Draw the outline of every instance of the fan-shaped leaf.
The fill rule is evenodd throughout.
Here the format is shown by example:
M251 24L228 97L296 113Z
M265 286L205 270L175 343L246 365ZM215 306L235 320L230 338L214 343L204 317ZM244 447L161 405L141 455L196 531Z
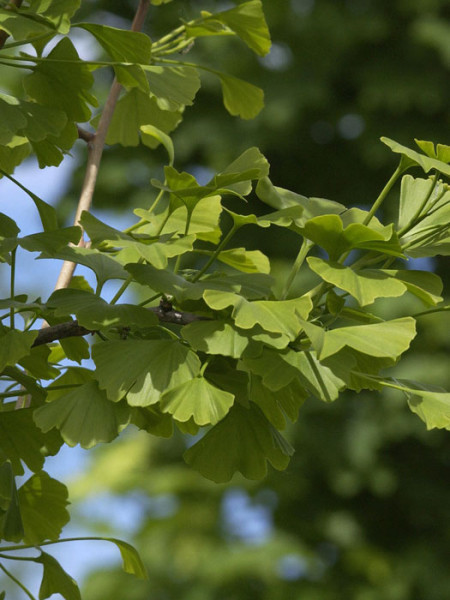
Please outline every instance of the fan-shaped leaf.
M163 394L160 401L160 406L162 411L171 413L174 419L181 422L185 422L193 418L194 422L200 426L209 425L214 425L224 417L228 412L234 401L234 397L231 393L221 390L210 383L203 377L198 376L178 386Z
M97 367L96 374L101 388L105 389L109 398L114 401L118 401L126 395L128 403L132 406L146 406L156 403L163 393L189 380L198 375L200 368L200 362L197 356L185 346L176 341L162 340L127 340L123 341L112 341L94 345L92 351L93 357Z
M184 453L184 457L187 463L206 477L218 483L229 481L237 470L247 478L252 479L259 479L265 476L267 472L267 460L278 470L285 469L293 452L292 448L269 422L260 410L252 404L247 409L236 403L225 418L216 425L202 438Z
M57 540L63 527L69 520L69 514L66 508L68 495L66 486L49 476L45 471L41 471L28 479L19 489L18 493L25 534L24 539L26 543L37 545L46 540Z
M90 381L53 401L35 410L34 417L35 423L45 433L55 427L59 430L65 442L70 446L74 446L79 443L82 448L90 448L99 443L112 441L130 422L130 410L125 403L116 404L108 400L104 391L98 389L97 381Z

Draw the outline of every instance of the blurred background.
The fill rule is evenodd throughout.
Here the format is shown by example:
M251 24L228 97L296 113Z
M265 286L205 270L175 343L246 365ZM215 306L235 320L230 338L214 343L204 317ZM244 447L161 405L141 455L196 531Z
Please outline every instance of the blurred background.
M67 449L57 460L49 459L47 470L68 484L72 503L70 532L115 535L136 544L149 570L149 581L139 581L121 572L117 552L96 541L87 546L66 545L56 551L68 573L82 577L82 599L175 600L440 600L450 597L450 435L443 431L426 431L424 424L408 410L405 399L395 392L347 394L329 406L310 400L301 408L299 421L285 433L296 451L286 472L271 471L263 482L250 482L236 476L229 485L215 485L203 479L185 465L181 457L187 443L181 434L169 440L128 432L113 444L87 452ZM413 147L415 138L450 144L450 8L448 0L262 0L273 41L272 52L261 60L232 37L199 40L186 59L209 65L259 85L265 90L266 108L254 121L241 121L225 113L218 82L206 75L196 101L174 134L177 168L208 179L213 171L221 170L247 147L257 145L271 163L271 181L303 195L329 198L347 205L369 206L397 166L397 159L378 139L384 135ZM161 176L166 151L111 147L104 155L94 202L94 214L118 226L129 226L130 208L148 205L153 192L148 180ZM420 321L418 338L397 374L450 388L450 318L431 314ZM155 39L202 10L225 9L234 3L203 0L177 0L151 11L145 30ZM82 180L86 147L79 141L52 199L70 224ZM136 0L125 0L113 8L108 0L84 1L77 18L122 27L132 19ZM270 236L265 229L248 242L271 256L274 272L282 274L295 255L294 239L286 233ZM439 258L424 265L441 275L448 290L450 275L448 258ZM378 306L391 319L403 312L406 298ZM385 204L383 218L394 219L398 187ZM102 73L98 82L106 96L109 74ZM259 211L256 198L251 211Z

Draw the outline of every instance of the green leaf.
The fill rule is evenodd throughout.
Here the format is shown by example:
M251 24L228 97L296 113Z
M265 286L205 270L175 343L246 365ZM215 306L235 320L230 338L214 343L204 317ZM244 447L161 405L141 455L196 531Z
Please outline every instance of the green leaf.
M407 226L411 226L402 239L408 254L414 257L423 257L450 254L450 192L444 184L438 182L431 194L431 182L421 179L415 179L406 175L402 180L400 200L399 222Z
M286 425L286 416L294 423L297 419L299 410L306 398L305 390L297 379L292 380L290 384L281 388L275 392L264 386L261 378L252 375L249 393L250 400L260 407L265 416L277 430L285 429Z
M59 369L49 364L49 358L51 351L47 346L43 345L43 346L32 347L29 355L19 360L20 366L24 368L28 373L39 379L52 379L59 375Z
M26 91L34 100L41 104L63 110L72 121L87 122L92 114L88 104L96 106L97 102L94 96L87 91L93 86L93 77L88 67L79 57L72 43L69 38L64 37L47 56L52 61L43 61L33 68L33 73L25 78L23 83Z
M264 93L262 89L254 85L233 76L221 73L217 73L220 79L222 87L224 106L231 115L240 117L245 120L252 119L257 116L264 106Z
M124 146L137 146L139 143L139 132L142 125L151 125L168 135L178 124L183 119L180 111L171 112L158 107L156 99L150 96L137 88L133 88L121 97L116 106L108 131L106 139L106 143L110 145L118 143ZM143 140L146 146L152 148L156 147L159 143L157 139L151 140L148 136L144 136ZM99 116L92 120L92 124L95 128L98 124Z
M28 194L35 204L39 214L44 231L45 232L53 231L58 229L58 219L56 209L47 203L17 180L10 175L5 174L8 178L27 194ZM19 233L19 228L13 235Z
M30 252L41 252L54 253L71 243L77 244L79 242L82 232L80 227L76 226L71 226L73 227L62 228L51 231L33 234L24 237L20 239L20 246Z
M67 600L81 600L80 592L76 582L69 574L65 572L59 563L50 555L41 550L40 556L32 560L43 565L43 575L39 592L39 600L44 600L54 594L59 594Z
M237 327L244 329L251 329L254 325L258 324L266 331L287 335L291 341L296 339L302 327L297 317L306 318L312 308L312 303L309 297L304 297L283 301L258 301L250 302L235 293L220 292L215 290L206 290L203 294L204 301L214 310L222 310L233 305L232 317Z
M131 423L135 425L139 430L144 430L153 435L169 438L173 436L173 421L171 415L162 413L157 405L146 407L137 407L131 408Z
M13 366L22 358L29 355L32 345L37 337L38 331L19 331L11 330L0 337L0 372L7 366Z
M261 201L278 210L285 209L291 207L301 206L304 212L303 217L303 223L316 216L332 214L340 214L345 212L346 208L344 205L334 201L318 198L309 198L279 187L274 186L268 177L260 179L256 188L256 193Z
M60 33L65 34L69 32L71 24L71 18L79 8L82 0L50 0L31 0L28 7L21 8L21 12L30 17L37 16L43 18L54 26Z
M15 133L26 126L27 120L20 109L18 99L12 96L0 93L0 144L5 144L12 140Z
M351 223L344 229L343 222L340 216L334 214L317 216L307 221L303 228L303 235L319 246L325 249L331 260L338 260L341 255L354 248L379 251L386 254L403 257L403 253L392 225L380 228L369 227L360 223Z
M221 197L217 196L209 196L198 201L191 212L191 216L189 224L189 234L195 234L197 239L217 244L220 240L222 233L218 223L222 212ZM171 233L184 234L188 212L187 206L180 206L171 213L161 232L162 234ZM151 220L151 215L147 211L140 209L136 209L135 213L143 218L147 217Z
M17 542L23 538L24 530L20 510L17 489L13 471L9 461L4 461L0 466L0 539Z
M74 26L83 29L91 33L106 52L110 55L113 60L117 62L145 64L149 62L151 58L151 43L150 39L146 34L139 32L126 30L99 24L89 23L79 23Z
M272 391L277 392L285 386L291 383L294 379L298 379L302 385L308 392L324 402L331 402L338 398L340 392L345 386L345 382L319 361L315 353L310 351L296 352L290 349L277 352L268 348L264 348L262 355L256 358L245 358L242 363L253 373L262 377L263 385Z
M416 334L415 321L411 316L378 323L339 328L324 332L322 345L316 347L319 359L323 359L336 353L341 349L347 346L365 354L376 357L386 357L395 359L408 349Z
M182 337L188 341L193 349L210 354L215 354L239 358L249 344L249 340L247 336L237 330L232 323L223 321L210 320L212 321L197 321L183 327L181 331Z
M382 272L402 282L406 287L409 292L417 297L425 303L432 306L440 303L443 299L441 295L443 288L443 284L441 278L434 273L428 271L408 270L382 270Z
M66 508L68 494L66 486L49 476L44 470L31 476L19 489L18 493L25 533L24 540L27 544L37 545L46 540L57 540L63 527L70 519L69 514Z
M426 174L431 170L435 170L445 175L450 176L450 165L449 165L442 161L419 153L407 147L402 145L395 141L386 137L380 137L381 141L389 147L393 152L398 153L405 157L414 165L421 167Z
M20 475L24 474L23 462L33 473L42 470L46 455L56 455L62 443L61 437L55 432L46 435L36 426L33 420L33 408L8 411L0 413L0 447L5 456L11 461L15 474Z
M79 443L81 447L88 449L102 442L111 442L130 422L130 411L125 403L115 404L108 400L105 393L99 389L96 381L90 381L53 401L35 410L34 419L38 427L44 432L48 432L53 428L57 428L67 445L74 446Z
M436 159L440 160L445 163L450 163L450 145L438 144L435 147L434 143L430 141L426 141L415 139L415 142L419 147L426 155Z
M52 28L47 24L38 22L4 8L0 8L0 29L5 31L17 41L27 40L26 39L45 34L47 32L53 33Z
M396 380L396 383L401 385L408 396L408 402L410 409L420 417L425 423L428 430L435 428L442 429L450 429L450 393L440 389L435 386L427 386L415 382L403 380Z
M76 247L66 247L53 253L43 253L38 257L43 259L52 258L71 261L85 266L93 270L96 276L98 284L101 286L109 279L126 279L128 276L127 272L123 269L119 262L95 249Z
M113 543L117 546L121 554L123 565L123 570L127 573L134 575L139 578L146 579L148 578L147 571L136 549L129 544L121 540L114 538L102 538Z
M181 422L185 422L193 418L194 422L200 426L209 425L214 425L224 417L228 412L234 401L234 396L230 393L220 389L210 383L204 377L198 376L178 386L163 394L160 401L160 406L162 411L171 413L174 419Z
M197 356L188 348L176 341L162 340L127 340L123 341L113 341L95 344L92 349L92 354L97 368L96 373L100 387L105 390L111 401L118 401L126 395L128 403L132 406L146 406L156 403L163 393L197 376L200 370L200 362Z
M69 289L56 290L47 301L47 307L56 308L55 315L60 316L76 315L79 324L90 330L100 329L105 327L118 326L136 326L142 328L155 326L158 322L156 315L152 312L142 307L130 304L120 304L110 305L101 298L92 293L82 290Z
M5 146L0 145L0 168L1 172L12 173L17 165L18 165L30 154L31 148L28 139L22 136L15 135L11 141Z
M184 453L186 462L205 477L219 483L228 482L236 471L241 472L243 476L249 479L261 479L267 474L267 461L271 463L273 467L279 470L285 469L293 452L292 448L269 422L260 410L253 404L246 408L236 403L225 418L208 431L206 435Z
M248 273L270 273L270 266L269 259L261 252L257 250L249 251L244 248L236 248L223 251L218 255L218 260L240 271Z
M141 125L140 129L142 136L142 141L144 145L147 145L146 142L149 136L153 140L157 139L157 142L162 144L166 150L168 154L169 158L169 164L173 166L174 158L174 149L172 141L170 137L165 133L156 127L149 124ZM154 143L150 142L148 147L154 147Z
M398 297L404 294L407 290L407 286L394 277L391 277L387 272L375 269L365 269L360 271L356 271L339 263L332 261L326 261L322 259L314 257L307 257L308 266L325 281L332 284L341 289L346 291L356 299L360 306L365 306L374 302L375 298L386 297Z
M185 66L166 66L142 65L148 79L151 93L156 99L157 104L160 109L171 112L181 110L187 105L192 105L196 94L201 85L197 70L196 68Z
M215 21L219 21L224 24L243 40L251 49L259 55L263 56L269 52L271 46L270 35L264 16L261 0L251 0L242 3L236 7L223 12L213 14L211 18Z

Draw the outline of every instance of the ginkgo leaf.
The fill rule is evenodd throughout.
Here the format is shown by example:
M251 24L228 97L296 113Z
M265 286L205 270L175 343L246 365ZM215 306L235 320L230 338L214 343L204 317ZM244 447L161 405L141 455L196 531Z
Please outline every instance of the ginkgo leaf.
M55 27L60 33L65 34L69 32L71 25L71 18L79 8L82 0L53 0L50 2L47 0L32 0L28 6L21 7L21 11L29 18L29 20L37 17L40 22L44 19Z
M382 270L382 272L387 274L391 277L394 277L405 285L408 291L420 299L425 303L429 305L435 305L441 302L443 299L441 295L443 288L443 284L441 278L437 275L429 271L405 270Z
M407 286L399 280L380 270L374 269L366 269L358 271L333 261L326 261L322 259L314 257L310 257L306 259L310 268L324 280L349 293L357 300L360 306L365 306L374 302L375 299L382 297L398 297L404 294L407 290Z
M112 441L130 422L130 410L125 403L114 403L107 399L105 392L99 389L96 381L92 380L59 397L59 398L36 409L34 413L34 420L38 427L45 433L55 427L60 431L62 437L68 446L74 446L78 444L84 448L90 448L99 443Z
M87 91L93 86L93 77L88 66L80 59L76 50L69 38L65 37L49 53L48 58L53 60L39 62L33 69L33 73L24 79L24 86L27 93L35 100L41 104L63 110L67 115L69 119L80 122L88 121L91 115L91 111L87 104L96 105L96 98Z
M360 325L349 327L343 327L324 332L322 346L316 348L319 359L324 359L336 353L346 346L353 348L358 351L376 357L386 357L395 359L408 349L416 334L415 320L411 317L405 317L388 321L366 325Z
M371 227L355 222L350 223L345 229L342 218L335 214L319 215L308 220L302 229L303 235L319 246L325 249L331 260L338 260L341 255L355 248L380 251L386 254L397 256L404 256L392 224L382 228L375 226Z
M33 420L33 408L25 408L20 410L0 412L0 448L3 453L10 461L16 475L24 475L23 462L31 471L36 472L43 468L46 455L55 455L62 444L62 440L59 434L55 431L45 434L37 427Z
M218 260L240 271L251 273L270 273L270 263L268 258L261 252L257 250L247 250L244 248L235 248L233 249L221 251L218 256Z
M188 66L167 66L143 65L146 74L149 82L150 92L156 99L157 104L161 110L172 111L182 110L184 106L191 105L200 86L200 79L196 68Z
M155 326L158 322L156 315L147 309L131 304L109 304L101 298L86 290L68 289L56 290L47 301L47 306L55 309L55 316L75 315L80 325L88 329L93 330L114 325L148 327Z
M198 376L166 392L161 396L160 407L163 412L168 412L172 414L174 419L181 422L185 422L192 418L196 424L201 426L208 425L214 425L224 417L228 412L234 401L234 395L228 392L220 389L210 383L204 377Z
M53 253L66 246L70 243L77 244L79 241L82 233L81 228L77 226L62 228L51 231L43 232L29 235L19 239L20 246L30 252L42 252Z
M168 154L169 158L169 164L172 165L174 161L174 148L173 143L170 137L164 132L153 125L147 124L140 127L142 141L144 145L149 145L149 147L154 147L154 143L151 141L147 144L149 137L152 140L156 140L164 146Z
M155 98L134 87L121 97L116 106L107 134L106 143L111 145L119 143L123 146L137 146L140 140L139 133L142 125L152 125L168 135L178 125L182 118L181 112L163 110L158 106ZM144 144L152 149L160 143L156 138L151 139L147 136ZM91 120L94 127L98 125L99 116Z
M218 73L222 85L223 99L225 107L230 114L234 116L238 116L244 119L252 119L257 116L264 106L264 93L262 89L252 84L230 75L226 75L222 73Z
M30 353L31 347L38 334L38 331L21 331L11 330L0 336L0 373L7 366L13 366L22 358L26 356Z
M53 253L43 253L38 257L43 259L50 258L54 258L73 262L84 265L94 271L99 285L103 285L108 279L126 279L128 276L127 272L123 269L120 263L113 258L102 253L96 249L77 247L66 247Z
M344 205L334 201L320 198L308 198L291 191L273 185L267 176L259 179L256 189L256 193L259 199L273 208L280 210L288 208L301 206L303 209L303 223L312 218L320 215L337 214L342 214L347 209Z
M444 429L450 429L450 393L442 390L438 391L429 387L407 381L399 381L404 385L409 396L408 403L412 411L418 415L425 423L428 430L435 428Z
M258 377L252 375L249 393L249 397L251 401L258 405L266 417L276 429L280 430L286 428L286 416L293 422L297 420L299 409L304 402L307 396L305 390L297 379L293 379L290 384L280 388L276 393L263 385L262 380Z
M151 57L151 41L149 37L143 33L121 29L105 25L90 23L79 23L74 26L84 29L93 35L98 42L111 57L115 61L129 63L141 63L145 64L149 62Z
M77 583L61 566L55 558L41 550L40 556L31 560L43 565L43 574L39 592L39 600L44 600L54 594L60 594L66 600L81 600L81 595Z
M210 354L216 354L238 358L240 357L249 343L248 337L236 329L232 323L224 321L209 320L207 321L197 321L184 326L181 331L182 337L188 341L192 348Z
M203 294L204 301L214 310L222 310L233 305L232 317L237 327L244 329L250 329L257 324L267 331L284 334L294 341L302 328L297 317L306 318L312 308L312 303L309 297L304 297L283 301L258 301L250 302L237 294L221 292L214 290L206 290Z
M0 466L0 538L3 540L18 542L23 538L24 532L20 509L15 476L11 463L6 459Z
M134 547L126 542L123 541L116 538L102 538L113 543L119 548L123 563L123 570L127 573L134 575L139 578L143 579L147 579L148 577L146 569L138 553Z
M426 174L431 170L435 170L450 177L450 165L440 160L419 153L393 140L386 137L380 137L381 141L389 147L393 152L398 153L407 158L410 164L416 165L421 167Z
M126 395L128 403L132 406L146 406L156 403L163 393L197 376L200 370L200 361L193 351L176 341L164 340L125 340L100 343L93 346L92 353L96 366L96 374L101 388L106 390L109 399L116 402Z
M46 540L57 540L63 527L70 519L69 514L66 507L68 503L68 492L66 486L49 476L44 470L33 475L19 488L18 492L21 512L25 534L24 539L26 543L37 545Z
M271 46L270 35L264 16L261 0L250 0L228 10L213 14L211 18L224 24L240 37L249 47L259 55L263 56L269 52Z
M257 406L253 404L246 408L236 403L225 418L208 431L201 439L183 454L186 462L205 477L219 483L228 482L236 471L241 472L243 476L249 479L261 479L267 474L267 461L271 463L273 467L280 470L285 469L293 452L292 448L273 426L269 422Z

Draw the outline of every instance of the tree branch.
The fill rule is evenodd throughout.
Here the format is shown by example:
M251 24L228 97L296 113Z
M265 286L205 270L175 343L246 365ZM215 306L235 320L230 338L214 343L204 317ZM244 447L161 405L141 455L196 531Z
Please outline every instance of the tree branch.
M86 171L74 221L74 225L80 225L79 220L83 211L89 211L91 205L97 179L98 172L107 133L121 89L121 85L114 79L102 113L99 122L97 130L92 140L88 141L88 157ZM75 263L69 261L65 261L62 266L59 276L55 285L55 290L68 287L73 275L75 268ZM140 0L131 28L132 31L137 31L141 29L145 19L149 6L150 0ZM83 236L77 246L84 247L85 243Z
M95 331L87 329L79 324L77 320L62 323L52 326L45 327L39 330L38 334L33 346L43 345L54 341L70 337L79 337L95 333ZM192 313L181 312L173 310L165 310L158 306L149 308L150 311L154 312L161 322L178 324L181 325L186 325L195 321L204 320L209 319Z

